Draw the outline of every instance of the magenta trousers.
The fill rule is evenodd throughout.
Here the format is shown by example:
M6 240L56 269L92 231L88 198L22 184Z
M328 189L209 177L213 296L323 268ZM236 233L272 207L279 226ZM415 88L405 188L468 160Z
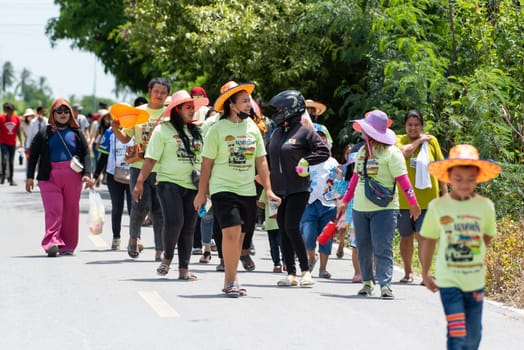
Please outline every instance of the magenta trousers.
M58 245L60 254L66 251L73 253L78 243L79 229L79 218L80 196L82 188L82 175L73 171L70 167L70 161L64 162L52 162L51 167L50 180L40 180L38 183L40 190L45 213L45 235L42 241L42 246L45 252L53 245Z

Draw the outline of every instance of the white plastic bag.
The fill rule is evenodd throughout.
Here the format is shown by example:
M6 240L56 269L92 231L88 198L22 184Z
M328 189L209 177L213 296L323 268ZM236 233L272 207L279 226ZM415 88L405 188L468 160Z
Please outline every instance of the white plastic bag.
M105 210L103 202L101 197L99 193L93 190L89 194L89 202L88 221L89 231L93 234L97 235L102 233L105 216Z

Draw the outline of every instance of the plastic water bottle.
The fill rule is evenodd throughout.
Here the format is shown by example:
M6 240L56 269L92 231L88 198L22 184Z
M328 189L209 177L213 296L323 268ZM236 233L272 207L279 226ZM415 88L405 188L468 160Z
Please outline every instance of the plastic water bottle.
M200 218L204 217L206 215L207 211L205 205L201 206L200 210L198 215L199 215Z
M334 221L329 221L323 229L321 233L317 238L317 240L320 244L324 245L325 244L334 236L337 231L337 222L336 220Z

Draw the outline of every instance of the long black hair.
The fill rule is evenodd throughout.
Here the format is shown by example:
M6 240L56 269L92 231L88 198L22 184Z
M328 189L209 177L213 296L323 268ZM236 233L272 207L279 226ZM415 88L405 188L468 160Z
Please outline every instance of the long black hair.
M202 137L198 127L194 123L187 124L188 129L193 139L193 145L190 144L190 140L184 130L184 123L183 119L178 112L178 106L172 108L170 115L170 121L173 126L176 130L179 136L182 140L187 154L194 158L195 154L192 149L196 148L193 147L196 141L200 141L202 144Z

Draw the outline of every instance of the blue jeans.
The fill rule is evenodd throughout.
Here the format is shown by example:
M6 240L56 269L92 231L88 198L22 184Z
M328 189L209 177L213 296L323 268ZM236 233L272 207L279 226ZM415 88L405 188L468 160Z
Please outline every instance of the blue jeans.
M368 212L360 212L353 209L353 221L358 250L358 259L363 281L373 281L373 257L375 257L376 265L376 274L377 282L382 286L390 286L393 272L393 258L392 243L398 217L398 210L383 210Z
M332 207L324 206L320 200L316 200L312 203L307 205L302 216L300 225L301 233L305 243L306 249L311 251L315 250L317 243L316 239L320 234L325 225L330 221L335 220L336 216L336 207ZM333 238L332 238L327 241L325 245L319 245L319 252L323 254L329 255L331 254Z
M447 324L447 349L452 350L471 350L478 349L480 343L482 332L482 316L484 289L471 292L464 292L458 288L440 288L439 292L446 316Z
M202 245L207 246L211 246L213 234L213 207L211 207L201 219L201 224L200 228L201 232L201 237Z

